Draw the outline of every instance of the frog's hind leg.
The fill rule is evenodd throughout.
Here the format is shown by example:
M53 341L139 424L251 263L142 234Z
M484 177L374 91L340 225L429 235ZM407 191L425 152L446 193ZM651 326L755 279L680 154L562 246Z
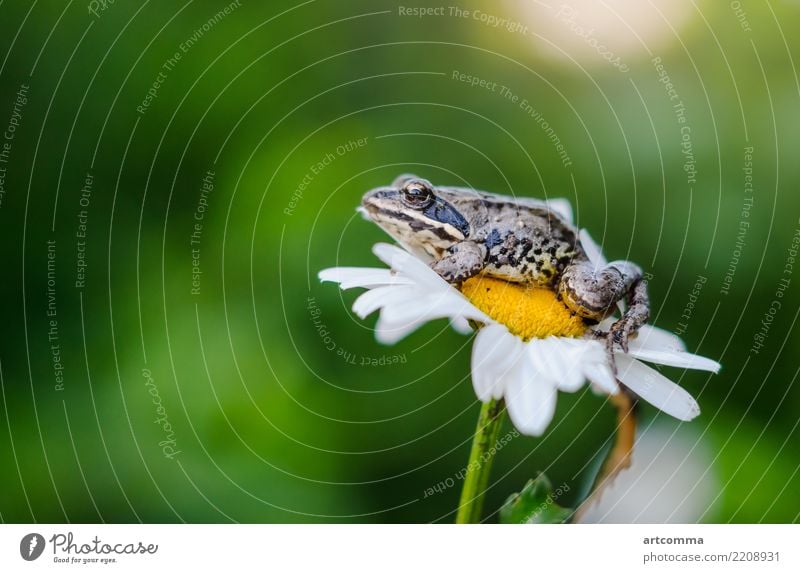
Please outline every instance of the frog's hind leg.
M606 341L611 365L615 368L613 357L614 343L619 344L623 351L628 352L628 339L639 327L647 322L650 312L647 284L640 267L628 261L614 261L598 270L590 261L583 261L569 266L561 276L558 286L558 293L563 302L575 313L585 318L599 321L614 312L617 302L623 299L627 299L628 307L620 319L613 324L606 337Z

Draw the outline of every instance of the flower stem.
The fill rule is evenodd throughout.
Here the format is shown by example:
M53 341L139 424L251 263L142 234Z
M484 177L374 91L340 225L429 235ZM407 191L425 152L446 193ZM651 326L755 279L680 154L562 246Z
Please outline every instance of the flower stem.
M603 492L622 471L630 467L632 454L634 446L637 423L635 399L624 390L612 396L610 400L617 410L617 425L614 443L609 451L595 480L590 493L578 508L573 517L573 523L579 523L584 514L593 504L598 502Z
M503 400L491 400L482 405L471 449L463 485L458 512L456 518L456 523L478 523L481 516L485 492L487 487L494 455L493 450L495 446L505 411L505 405Z

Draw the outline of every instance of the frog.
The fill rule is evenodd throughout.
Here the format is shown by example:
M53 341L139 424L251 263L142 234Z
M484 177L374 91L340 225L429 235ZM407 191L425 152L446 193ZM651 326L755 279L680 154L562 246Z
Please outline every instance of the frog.
M374 188L364 194L359 210L407 250L423 260L444 280L458 288L468 278L484 275L511 282L551 289L567 308L590 325L596 325L619 310L621 315L606 332L597 331L597 336L605 339L610 363L616 372L613 356L615 345L627 353L630 340L650 318L650 305L647 285L642 268L630 261L618 260L599 266L591 261L581 241L579 229L573 225L571 204L565 199L540 199L491 193L466 187L434 186L430 181L412 174L402 174L388 186Z

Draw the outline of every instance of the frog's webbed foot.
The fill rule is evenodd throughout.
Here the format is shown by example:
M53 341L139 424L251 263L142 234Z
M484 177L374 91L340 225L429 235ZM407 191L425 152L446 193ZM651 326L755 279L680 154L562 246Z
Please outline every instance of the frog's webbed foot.
M649 317L649 300L646 281L640 279L628 290L628 307L620 319L613 323L606 337L606 346L610 364L616 377L617 371L616 362L614 358L614 348L617 344L626 354L629 350L629 340L642 325L646 323Z
M615 322L611 327L608 336L612 345L617 343L626 354L628 351L628 340L642 325L646 323L649 317L649 298L647 292L647 282L641 279L634 283L628 292L627 297L629 306L620 319Z
M485 265L486 251L485 245L468 241L455 244L448 251L448 255L430 265L432 269L448 282L452 284L458 284L481 272Z
M638 327L635 320L626 313L620 319L613 323L611 327L607 333L600 333L605 338L607 355L609 363L615 376L617 375L617 369L615 357L615 346L619 346L625 354L629 351L628 344L629 339L633 334L635 337L635 332Z
M616 322L609 331L600 330L596 330L592 333L595 339L602 341L604 343L606 352L608 365L609 365L615 378L617 377L618 370L617 369L614 351L616 343L618 345L617 338L619 338L614 331L614 328L619 321Z
M614 358L615 345L619 346L624 352L628 352L628 341L640 326L646 323L649 317L649 300L647 292L647 283L643 279L642 270L636 265L627 261L615 261L600 269L595 269L593 264L587 261L569 266L561 277L558 287L559 296L572 311L585 318L599 321L613 313L619 300L627 298L629 306L620 319L613 324L607 333L598 331L596 336L605 339L609 362L616 375L616 364Z

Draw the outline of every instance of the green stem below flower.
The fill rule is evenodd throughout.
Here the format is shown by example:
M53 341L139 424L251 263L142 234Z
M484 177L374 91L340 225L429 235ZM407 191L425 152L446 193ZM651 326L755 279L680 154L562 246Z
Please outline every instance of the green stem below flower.
M458 512L456 518L456 523L479 523L481 516L485 492L488 484L494 455L491 451L496 444L505 411L505 405L503 400L492 400L482 404L472 445L463 485Z

